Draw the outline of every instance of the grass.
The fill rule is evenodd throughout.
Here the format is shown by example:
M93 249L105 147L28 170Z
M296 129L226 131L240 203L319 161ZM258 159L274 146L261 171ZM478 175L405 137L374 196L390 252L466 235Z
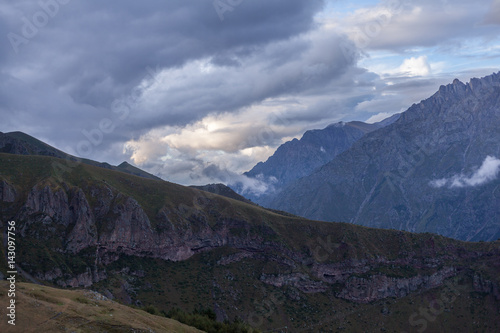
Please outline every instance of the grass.
M148 332L152 330L156 332L174 332L193 333L202 331L168 318L155 316L144 311L132 308L115 302L91 299L81 290L65 290L27 283L18 282L16 296L16 323L15 327L8 325L4 317L0 321L0 332L79 332L83 333L104 332ZM0 303L2 307L8 303L7 294L0 294ZM7 281L0 281L0 290L7 290Z

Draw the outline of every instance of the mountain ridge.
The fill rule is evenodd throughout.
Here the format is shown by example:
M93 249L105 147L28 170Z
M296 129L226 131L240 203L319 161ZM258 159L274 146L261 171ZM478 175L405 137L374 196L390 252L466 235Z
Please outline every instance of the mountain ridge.
M229 198L241 201L246 203L253 204L253 202L242 196L237 193L229 187L223 184L219 183L215 184L210 184L198 186L199 185L192 185L188 187L190 187L209 192L210 193L221 195Z
M306 131L300 139L294 139L283 144L278 147L273 155L268 158L265 162L259 162L249 171L244 173L245 177L258 178L270 184L272 189L271 193L267 193L262 196L256 195L249 193L243 193L240 188L238 193L248 196L254 201L264 206L268 204L269 197L278 192L292 182L300 178L308 175L318 168L332 160L336 156L346 150L355 142L366 134L383 127L395 121L399 118L399 114L396 114L378 123L370 124L359 121L343 122L331 124L323 129L315 129Z
M25 133L18 131L6 133L0 132L0 152L23 155L35 155L50 156L68 160L69 162L83 163L100 167L119 171L135 175L146 178L160 180L160 178L146 172L132 165L125 161L118 166L113 166L106 162L98 162L88 159L76 157L66 153L43 142Z
M498 199L493 195L500 185L498 179L479 187L465 188L461 191L445 188L436 189L429 185L433 180L464 174L470 174L482 164L486 156L500 156L499 106L500 72L481 79L472 79L467 85L455 79L452 84L440 87L436 93L402 113L398 121L386 127L369 133L314 173L293 183L274 199L270 207L287 211L310 218L322 220L340 220L377 227L400 229L419 232L428 231L466 240L492 240L500 237L500 226L496 225L500 215Z

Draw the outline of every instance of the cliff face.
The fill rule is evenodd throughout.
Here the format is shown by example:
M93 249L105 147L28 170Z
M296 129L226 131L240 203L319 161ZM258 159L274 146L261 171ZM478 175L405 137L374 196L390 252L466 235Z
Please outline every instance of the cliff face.
M8 203L11 203L15 201L16 195L16 191L12 185L1 179L0 184L0 201Z
M242 234L248 233L250 226L248 222L229 219L221 219L214 225L210 225L206 213L202 210L181 204L175 209L163 207L155 217L156 225L154 229L149 218L143 209L135 199L120 192L109 186L90 186L88 190L94 203L92 208L81 188L69 187L65 184L58 189L48 185L37 184L30 191L24 204L14 219L22 222L22 236L32 236L38 238L49 238L60 229L65 229L64 242L59 250L75 253L89 247L97 246L101 253L121 253L139 256L146 256L170 260L185 260L201 249L236 244L241 247L260 247L258 234L248 237L236 237L228 231L232 228L238 228ZM3 201L12 200L12 196L5 196ZM210 205L210 198L205 198L205 205Z
M56 266L42 272L32 271L36 278L53 282L63 286L89 286L108 277L105 266L115 261L122 255L155 258L176 261L186 260L195 254L216 248L227 247L240 251L231 257L222 258L217 265L222 267L249 259L265 262L271 259L279 265L287 267L292 272L285 274L270 274L262 272L260 279L262 283L278 287L291 286L307 294L324 293L333 285L337 286L336 297L352 301L365 303L389 297L403 297L413 292L419 292L442 285L446 278L455 276L462 265L463 256L460 247L448 249L446 255L430 252L403 252L396 260L383 257L355 260L349 257L334 263L326 262L313 251L294 250L285 245L273 228L256 221L231 216L226 212L216 212L212 209L220 198L204 192L197 192L199 196L189 205L182 203L174 207L166 205L159 209L152 222L137 200L106 183L87 183L83 189L63 183L57 186L46 181L40 182L31 188L25 198L17 194L13 186L2 180L2 203L11 203L19 199L24 200L13 220L19 221L22 237L50 243L54 239L61 240L49 250L75 256L90 250L90 264L77 272L69 272L62 267ZM474 279L476 289L498 295L498 287L494 282L484 280L478 272ZM341 243L332 248L339 251L351 251L356 245ZM484 258L492 253L466 253L467 260ZM406 273L400 276L390 275L404 268ZM393 266L392 273L380 273L385 268ZM450 261L456 265L445 266ZM215 221L209 215L217 215Z
M382 275L374 275L368 278L358 277L351 277L345 282L345 286L338 295L338 297L358 302L371 302L380 299L390 297L394 297L398 298L407 296L412 292L421 291L438 287L442 285L446 279L456 275L454 267L446 267L430 275L419 275L407 278L399 278Z
M430 232L467 241L495 240L500 237L498 222L500 218L500 179L494 165L500 157L500 73L480 79L472 79L467 85L456 79L451 85L443 86L431 97L411 107L393 124L365 135L350 148L314 173L293 183L274 198L270 207L314 219L329 221L344 221L377 228L387 228L417 232Z

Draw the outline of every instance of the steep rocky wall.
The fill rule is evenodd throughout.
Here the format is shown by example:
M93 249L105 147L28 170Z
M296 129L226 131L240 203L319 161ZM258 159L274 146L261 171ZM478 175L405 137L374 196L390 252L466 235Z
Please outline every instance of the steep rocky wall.
M293 250L281 242L273 229L264 225L256 227L243 218L220 216L215 224L210 222L206 209L181 204L173 208L164 206L156 214L152 222L137 200L120 192L111 186L100 183L83 188L56 185L45 182L39 183L29 190L25 198L17 193L13 185L2 180L0 184L1 199L5 204L24 199L15 218L22 236L43 240L57 239L61 240L60 246L50 250L78 257L82 251L95 251L89 254L96 261L79 273L67 275L59 266L40 272L31 272L36 278L52 282L62 286L87 287L108 277L105 266L118 259L121 254L176 261L185 260L200 252L224 246L236 249L237 253L221 259L216 266L230 265L242 260L250 259L273 263L277 266L285 267L291 273L281 274L261 273L260 281L278 287L291 286L305 293L323 293L333 286L337 288L336 296L351 301L365 303L389 297L403 297L413 292L417 292L440 286L448 278L456 275L459 268L445 263L462 258L469 260L482 256L477 253L462 253L450 251L445 257L416 258L414 252L408 252L403 257L391 260L378 256L371 259L356 260L351 257L336 263L318 261L311 252ZM391 265L397 267L409 266L420 269L426 269L426 273L418 273L397 277L377 272L379 268ZM498 286L478 273L474 278L474 288L479 291L498 295ZM209 202L204 208L211 207Z

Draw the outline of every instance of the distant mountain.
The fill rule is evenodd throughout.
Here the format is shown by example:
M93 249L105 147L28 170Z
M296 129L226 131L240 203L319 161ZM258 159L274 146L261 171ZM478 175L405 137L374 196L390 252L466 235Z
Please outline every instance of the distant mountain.
M306 131L300 140L294 139L283 144L277 149L275 153L264 162L260 162L249 171L244 174L252 178L259 178L273 184L275 192L279 192L281 188L302 177L310 175L314 171L321 166L331 161L334 157L343 152L352 146L352 144L368 133L390 124L398 119L400 115L396 114L378 123L370 124L358 121L347 122L343 122L332 124L321 130L312 130ZM244 193L253 200L265 206L270 196L258 197L250 194Z
M113 166L107 163L102 163L87 159L82 158L78 158L55 148L27 134L18 131L16 132L4 133L0 132L0 153L7 153L21 155L36 155L56 157L73 161L78 161L86 164L123 172L139 176L145 178L160 180L160 178L146 172L125 162L124 162L118 166Z
M432 97L412 106L394 123L364 136L350 148L310 175L294 182L274 198L271 207L310 218L328 221L344 221L367 226L422 232L426 231L464 240L493 240L500 237L500 127L500 72L481 79L472 79L467 85L455 79L452 84L441 87Z

